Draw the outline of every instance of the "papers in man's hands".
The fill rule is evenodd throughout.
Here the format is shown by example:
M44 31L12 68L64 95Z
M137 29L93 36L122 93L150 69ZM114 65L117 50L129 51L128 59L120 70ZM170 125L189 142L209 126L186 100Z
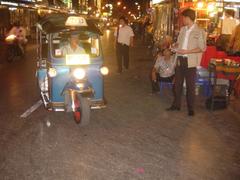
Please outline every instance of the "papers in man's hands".
M179 49L177 48L170 48L172 52L176 53Z

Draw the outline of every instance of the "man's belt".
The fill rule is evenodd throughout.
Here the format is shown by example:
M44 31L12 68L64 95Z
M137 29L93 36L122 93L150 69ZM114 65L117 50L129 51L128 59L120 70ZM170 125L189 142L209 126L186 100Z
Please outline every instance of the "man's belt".
M181 66L180 65L182 61L187 61L188 59L188 57L186 56L177 56L177 66Z
M123 46L129 46L126 44L118 42L118 44L122 45Z
M178 54L177 58L184 59L186 59L187 61L188 57L186 56L179 56Z

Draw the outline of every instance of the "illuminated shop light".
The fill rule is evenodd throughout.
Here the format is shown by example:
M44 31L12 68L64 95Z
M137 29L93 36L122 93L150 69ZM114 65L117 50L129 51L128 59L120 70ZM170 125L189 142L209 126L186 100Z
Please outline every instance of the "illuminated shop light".
M212 3L208 5L208 11L212 12L213 10L214 12L215 7L216 6Z
M240 2L240 0L224 0L224 2Z
M202 2L198 2L197 4L197 8L200 9L202 9L204 7L204 3Z
M165 0L153 0L152 3L153 4L157 4L163 2Z
M15 7L10 7L8 8L10 11L14 11L18 9Z
M9 2L1 1L1 4L4 5L18 6L18 3Z
M213 17L217 14L213 12L213 13L208 14L210 15L208 16Z

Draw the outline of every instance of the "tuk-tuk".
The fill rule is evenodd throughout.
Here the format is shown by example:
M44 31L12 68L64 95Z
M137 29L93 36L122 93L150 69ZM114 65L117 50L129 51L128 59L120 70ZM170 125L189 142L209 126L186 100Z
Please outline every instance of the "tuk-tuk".
M108 68L103 66L103 55L100 40L101 32L93 22L82 16L70 15L54 14L41 19L37 24L36 33L37 31L37 70L36 74L42 100L46 109L50 111L61 111L72 112L76 122L81 125L85 125L89 123L90 117L90 109L100 109L105 107L103 76L108 74Z

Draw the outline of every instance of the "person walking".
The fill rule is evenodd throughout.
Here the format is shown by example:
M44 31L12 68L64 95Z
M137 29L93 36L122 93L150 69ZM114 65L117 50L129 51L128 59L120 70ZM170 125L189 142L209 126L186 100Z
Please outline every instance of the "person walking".
M173 49L176 53L176 61L175 84L175 93L176 95L172 104L173 105L165 110L170 111L179 111L181 107L181 100L184 78L186 82L187 92L186 97L188 109L188 116L194 116L194 108L195 88L196 72L196 68L200 63L202 54L206 48L206 35L203 29L199 27L194 23L196 16L195 11L191 9L187 9L182 12L184 27L181 28L176 45Z
M132 47L133 45L133 40L134 34L132 29L129 25L128 27L128 22L126 18L124 17L120 17L119 20L119 26L115 32L114 34L116 43L116 53L117 57L118 73L122 73L122 62L123 62L125 69L128 70L129 66L129 47Z

